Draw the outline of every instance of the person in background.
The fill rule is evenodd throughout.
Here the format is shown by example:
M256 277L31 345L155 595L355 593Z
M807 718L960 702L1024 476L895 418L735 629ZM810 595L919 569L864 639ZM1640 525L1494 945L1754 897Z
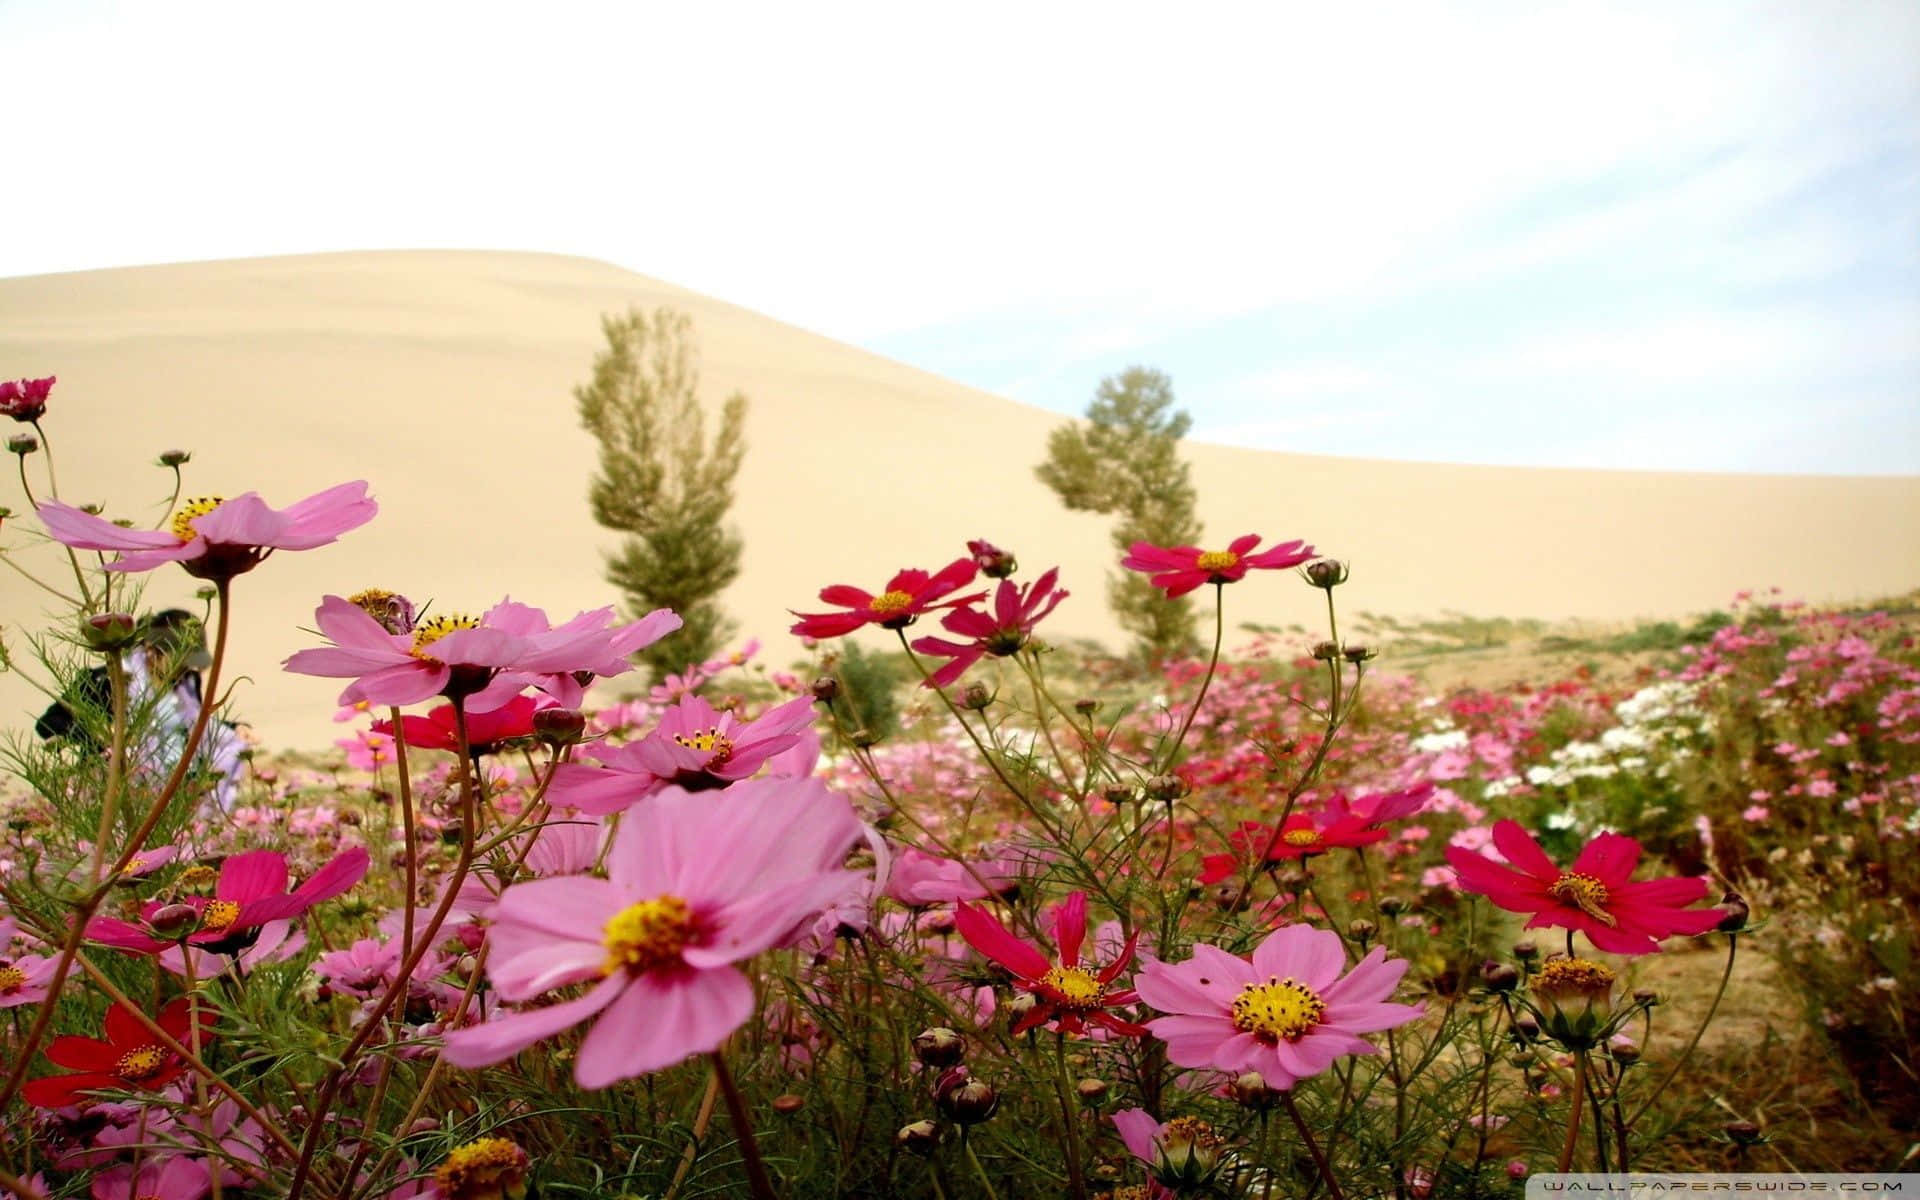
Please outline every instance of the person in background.
M125 660L130 713L147 713L142 741L129 756L136 768L163 775L176 763L203 703L201 672L211 665L201 621L185 609L168 609L146 617ZM109 671L103 665L86 671L36 720L36 734L44 740L69 742L96 751L105 749L100 730L112 713ZM233 723L214 719L208 726L196 758L197 769L212 776L208 806L224 812L232 806L246 748Z

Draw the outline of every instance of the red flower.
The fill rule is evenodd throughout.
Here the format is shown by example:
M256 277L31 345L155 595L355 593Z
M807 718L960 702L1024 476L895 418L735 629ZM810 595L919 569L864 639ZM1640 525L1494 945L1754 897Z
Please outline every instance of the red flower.
M48 1076L27 1082L21 1094L33 1106L58 1109L80 1102L88 1091L135 1088L156 1090L182 1074L187 1069L183 1060L159 1043L132 1012L117 1004L108 1009L104 1024L106 1040L71 1035L55 1038L45 1051L47 1059L75 1073ZM161 1009L156 1023L179 1043L186 1044L189 1027L189 1002L182 996ZM197 1014L203 1029L213 1023L215 1013L203 1007Z
M358 846L334 857L297 888L289 891L286 858L276 851L258 850L232 856L223 862L213 898L191 896L179 901L195 910L197 927L184 940L214 953L235 953L252 945L262 924L299 916L318 903L344 893L360 881L369 868L367 849ZM93 941L138 954L157 954L176 943L176 939L161 940L141 926L111 918L97 918L87 923L86 936ZM142 918L149 921L165 905L155 900L143 907Z
M943 599L973 581L979 569L971 558L957 559L932 575L920 569L905 569L896 574L878 596L849 585L832 585L818 593L824 603L844 607L850 611L818 614L793 613L801 618L790 630L797 635L818 638L843 636L870 623L895 631L906 627L919 615L935 608L950 607L982 599L984 592L951 599Z
M476 756L497 752L501 743L533 736L533 715L542 708L554 705L522 694L500 708L484 712L468 712L467 729L471 753ZM406 745L459 753L460 747L453 705L435 707L427 716L404 715L401 719L401 731ZM375 733L392 734L392 721L375 721L372 728Z
M1688 909L1683 906L1702 900L1709 892L1706 877L1670 877L1633 883L1631 878L1643 850L1632 837L1610 833L1599 834L1581 852L1568 871L1557 867L1534 839L1512 820L1501 820L1493 828L1494 845L1513 867L1499 865L1481 854L1450 846L1445 853L1464 890L1485 895L1496 905L1511 912L1535 914L1525 928L1561 927L1582 932L1601 951L1630 955L1656 952L1659 939L1679 935L1693 936L1712 930L1726 914L1716 909Z
M1204 551L1192 546L1161 547L1145 542L1134 542L1121 566L1152 574L1151 583L1164 591L1169 598L1181 596L1206 583L1222 584L1240 581L1251 568L1274 569L1291 568L1316 557L1316 550L1299 540L1282 543L1257 554L1250 553L1260 540L1259 535L1249 534L1234 540L1225 551Z
M1326 853L1333 849L1364 846L1384 840L1388 835L1386 830L1375 827L1369 818L1358 813L1326 814L1319 820L1307 814L1295 813L1277 828L1258 822L1247 822L1229 837L1239 853L1211 855L1204 859L1200 883L1212 884L1237 873L1244 862L1264 853L1264 863L1274 863Z
M1037 622L1049 614L1070 593L1054 587L1058 568L1049 570L1037 580L1020 588L1004 578L997 586L992 613L966 606L949 611L941 622L945 629L973 640L960 644L936 637L918 638L911 647L918 652L952 660L935 670L923 686L944 687L952 683L985 654L1003 657L1015 654L1027 643Z
M45 411L46 403L56 379L52 376L39 379L23 379L16 381L0 381L0 414L22 423L36 421Z
M1079 958L1086 931L1086 901L1084 892L1074 892L1053 910L1054 934L1061 955L1057 965L1037 948L1011 934L994 916L963 901L956 906L956 926L970 946L1012 973L1018 985L1037 999L1035 1006L1011 1031L1018 1034L1052 1020L1060 1033L1081 1033L1089 1021L1126 1036L1142 1036L1146 1030L1105 1010L1134 1004L1139 999L1132 989L1109 990L1108 986L1133 960L1137 935L1130 937L1114 961L1098 973L1080 965Z

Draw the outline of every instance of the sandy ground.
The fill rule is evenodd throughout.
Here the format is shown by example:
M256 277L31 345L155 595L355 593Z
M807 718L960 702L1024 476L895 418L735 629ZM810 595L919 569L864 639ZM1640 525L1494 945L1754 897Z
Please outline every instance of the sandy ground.
M565 615L616 599L599 574L614 537L594 525L584 500L595 448L576 420L570 388L588 374L603 312L667 304L694 315L710 397L739 388L753 401L735 516L746 537L745 571L726 599L745 632L765 638L776 666L799 653L785 616L830 581L875 586L900 565L941 565L981 535L1016 551L1031 572L1056 564L1076 596L1052 618L1060 633L1118 640L1102 598L1110 562L1105 518L1064 512L1031 473L1058 418L600 262L514 253L390 252L219 262L0 280L0 377L59 375L46 429L56 445L64 498L104 503L112 515L156 521L170 489L153 457L170 446L192 450L188 494L258 491L278 505L345 479L367 478L383 506L379 519L332 548L280 557L238 582L233 651L240 709L274 743L312 746L332 737L332 682L279 676L279 660L315 639L303 630L320 595L382 585L449 610L478 610L507 594ZM1343 598L1353 608L1410 617L1445 613L1615 620L1720 607L1736 589L1774 585L1813 601L1902 593L1920 581L1920 478L1773 477L1498 468L1338 459L1195 445L1190 450L1210 542L1247 532L1308 539L1356 564ZM1230 620L1314 622L1317 596L1296 580L1266 578L1231 591ZM10 572L0 575L0 621L15 652L47 611L46 597ZM20 676L0 676L0 728L18 729L39 700ZM15 518L0 542L36 570L55 565ZM150 601L190 596L192 580L172 569L154 576ZM24 508L11 484L0 501Z

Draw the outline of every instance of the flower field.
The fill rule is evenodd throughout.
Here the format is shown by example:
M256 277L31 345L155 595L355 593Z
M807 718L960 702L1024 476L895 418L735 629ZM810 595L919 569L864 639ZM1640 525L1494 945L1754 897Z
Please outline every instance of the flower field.
M1349 569L1288 528L1210 548L1137 545L1117 566L1210 606L1206 652L1149 667L1048 642L1047 617L1096 590L985 542L938 547L873 590L824 578L796 582L792 635L643 683L630 656L675 636L675 613L554 615L512 599L446 612L351 582L315 600L313 630L286 630L284 662L231 662L226 649L254 572L320 547L350 581L355 530L378 518L377 483L347 482L280 509L255 494L182 500L153 528L64 504L45 450L51 378L0 385L25 503L0 524L0 551L51 539L71 572L34 581L71 611L45 631L7 631L7 666L44 680L51 706L38 731L13 731L0 793L0 1196L167 1200L233 1197L1518 1197L1529 1174L1559 1169L1910 1169L1919 1141L1920 623L1910 602L1843 612L1753 596L1669 649L1500 686L1430 687L1354 636L1340 603ZM267 689L278 670L338 679L341 738L326 756L244 745L242 676ZM206 645L140 613L146 573L183 570L204 584ZM1256 633L1281 588L1316 596L1326 625L1309 635ZM538 586L502 572L500 597Z

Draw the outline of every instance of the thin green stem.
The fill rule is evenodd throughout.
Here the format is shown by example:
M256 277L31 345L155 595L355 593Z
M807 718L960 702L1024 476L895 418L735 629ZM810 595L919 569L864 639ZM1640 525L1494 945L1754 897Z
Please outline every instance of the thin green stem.
M1289 1089L1280 1091L1281 1101L1315 1164L1319 1174L1334 1200L1345 1200L1344 1195L1325 1156L1298 1108Z
M1654 1087L1624 1124L1630 1131L1645 1113L1667 1089L1685 1066L1714 1017L1727 989L1734 966L1738 940L1737 933L1727 933L1728 953L1724 969L1710 1007L1681 1054L1658 1085Z
M961 1142L963 1153L980 1181L989 1200L998 1200L997 1194L987 1173L972 1147L967 1128L962 1127Z
M1156 773L1164 773L1174 765L1186 736L1191 727L1204 700L1216 671L1224 634L1224 584L1216 582L1216 615L1214 636L1207 669L1198 692L1179 729L1168 748L1165 761L1157 766Z
M709 1052L708 1057L728 1110L751 1190L757 1200L778 1200L760 1154L747 1108L720 1051Z

